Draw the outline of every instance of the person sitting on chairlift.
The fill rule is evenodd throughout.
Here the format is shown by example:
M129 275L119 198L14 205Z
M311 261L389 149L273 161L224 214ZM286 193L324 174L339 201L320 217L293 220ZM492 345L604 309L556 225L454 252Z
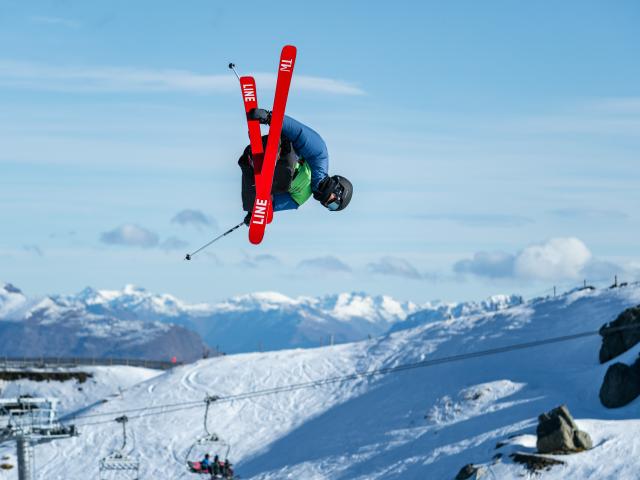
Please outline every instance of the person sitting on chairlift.
M207 454L205 454L204 459L200 462L201 470L209 472L211 470L212 464L211 459L210 461L210 456L207 452Z
M223 474L224 478L232 478L233 476L233 470L230 463L228 459L225 459L223 467Z
M220 463L219 458L220 457L216 454L213 461L212 465L211 472L213 475L217 475L221 473Z

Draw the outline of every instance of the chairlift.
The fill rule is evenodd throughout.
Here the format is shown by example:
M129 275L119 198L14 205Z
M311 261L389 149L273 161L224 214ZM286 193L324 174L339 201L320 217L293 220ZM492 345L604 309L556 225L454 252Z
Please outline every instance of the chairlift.
M208 427L208 416L210 405L220 398L216 396L206 396L205 401L204 428L205 434L196 439L187 451L185 461L187 467L190 473L212 475L212 471L202 467L201 462L205 455L213 452L217 453L218 450L225 449L224 456L219 456L219 458L228 459L231 445L219 437L215 432L211 432ZM212 478L218 478L233 479L233 473L225 477L221 472L220 475Z
M122 416L115 419L116 422L122 424L122 430L123 440L121 446L105 457L100 460L99 467L99 476L100 480L113 479L113 478L139 480L139 471L140 463L138 458L125 450L127 445L126 423L128 422L128 417Z

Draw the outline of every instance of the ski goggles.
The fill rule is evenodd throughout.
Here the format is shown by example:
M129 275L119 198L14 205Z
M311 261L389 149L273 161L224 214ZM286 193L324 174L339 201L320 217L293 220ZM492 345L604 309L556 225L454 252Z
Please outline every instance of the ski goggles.
M334 200L330 203L325 205L328 210L332 211L336 211L340 207L340 203L338 199Z
M337 185L337 187L333 193L335 195L335 199L324 205L327 209L331 211L335 211L339 209L342 202L342 196L344 192L344 190L341 185Z

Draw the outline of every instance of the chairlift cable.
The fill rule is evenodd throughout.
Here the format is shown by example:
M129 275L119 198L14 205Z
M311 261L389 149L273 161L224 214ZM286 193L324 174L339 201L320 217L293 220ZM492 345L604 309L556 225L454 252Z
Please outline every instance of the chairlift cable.
M621 331L640 329L639 325L603 328L599 330L582 332L523 343L515 344L462 354L454 355L377 369L293 384L286 385L225 396L214 397L216 403L246 400L280 393L284 393L354 380L361 378L370 378L375 376L391 374L413 369L433 367L439 365L490 356L547 345L566 342L597 335L603 333L607 335ZM93 414L80 417L71 417L80 419L123 414L145 410L146 412L128 418L135 419L151 416L162 415L202 407L202 400L162 405ZM77 427L99 425L114 422L110 419L87 423L76 424ZM164 408L168 410L154 412L147 412L151 409L155 410ZM205 409L209 407L209 402L205 401Z

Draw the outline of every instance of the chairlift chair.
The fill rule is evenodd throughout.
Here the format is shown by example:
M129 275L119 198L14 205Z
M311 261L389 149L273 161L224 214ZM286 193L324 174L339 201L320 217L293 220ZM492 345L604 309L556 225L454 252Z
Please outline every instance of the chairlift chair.
M113 479L113 478L138 480L140 463L138 458L125 451L127 442L126 425L129 419L125 416L115 418L115 421L122 424L123 443L119 448L100 460L99 465L99 476L100 480Z
M220 397L214 396L206 396L205 401L204 428L205 434L196 439L187 451L185 458L185 463L189 472L200 474L210 474L205 470L200 470L200 461L204 456L204 454L214 452L221 447L226 448L223 459L228 459L229 453L231 448L230 444L222 439L215 433L210 431L208 427L208 416L210 405ZM192 455L198 455L194 461Z

